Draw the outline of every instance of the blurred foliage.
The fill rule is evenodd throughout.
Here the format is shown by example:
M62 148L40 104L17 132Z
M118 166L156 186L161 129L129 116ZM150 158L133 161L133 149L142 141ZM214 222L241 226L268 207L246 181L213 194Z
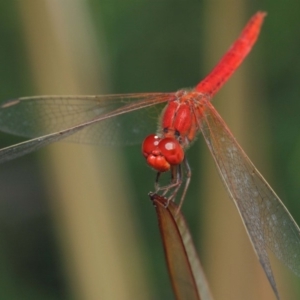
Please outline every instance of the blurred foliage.
M105 46L109 59L108 65L111 84L109 92L113 93L173 91L183 87L193 87L205 74L201 72L201 45L206 42L201 38L203 34L203 15L205 11L202 1L154 1L90 0L93 25L99 28L99 34L104 34ZM0 252L1 270L0 299L68 299L68 294L53 232L53 226L42 181L39 175L42 171L38 165L35 154L1 166L0 179L1 192L0 213L0 233L1 241ZM292 212L296 220L300 223L300 140L299 132L300 90L300 21L299 16L300 2L296 0L282 1L245 1L249 4L249 18L256 10L266 10L268 15L254 54L257 59L251 59L254 76L260 76L264 100L268 106L267 117L269 121L272 150L268 163L272 164L273 173L270 182ZM26 51L22 37L22 25L15 1L0 2L0 80L1 84L0 99L4 100L18 96L34 94L34 86L28 66ZM149 203L137 204L137 209L141 216L141 227L148 240L149 255L154 263L149 263L149 268L158 290L167 292L161 299L171 296L167 290L168 281L160 247L152 247L159 239L156 224L153 220L154 213L149 211ZM124 149L128 170L139 199L153 188L152 184L155 175L152 171L146 172L140 153L140 147L136 146L129 149ZM199 221L193 211L193 202L183 208L189 216L189 224L192 230ZM21 141L20 139L1 133L0 147ZM188 197L194 193L196 188L193 182L201 182L201 170L193 169L194 175ZM202 140L189 150L190 161L197 156ZM232 10L232 14L240 12Z

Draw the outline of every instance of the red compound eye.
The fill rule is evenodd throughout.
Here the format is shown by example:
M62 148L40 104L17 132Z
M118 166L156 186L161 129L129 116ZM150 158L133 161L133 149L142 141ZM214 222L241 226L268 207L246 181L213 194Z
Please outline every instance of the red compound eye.
M158 147L161 152L161 153L165 158L168 163L172 165L177 165L181 163L183 161L184 157L184 152L181 145L180 145L178 141L172 138L164 138L159 142Z
M157 135L153 134L149 135L148 135L143 142L142 147L142 152L144 156L145 157L147 158L149 154L156 150L158 145L161 140Z
M170 165L163 155L162 155L160 150L158 146L161 140L162 139L157 136L158 135L152 134L148 136L147 136L144 141L142 145L142 152L149 166L150 166L159 172L165 172L169 170L170 169Z

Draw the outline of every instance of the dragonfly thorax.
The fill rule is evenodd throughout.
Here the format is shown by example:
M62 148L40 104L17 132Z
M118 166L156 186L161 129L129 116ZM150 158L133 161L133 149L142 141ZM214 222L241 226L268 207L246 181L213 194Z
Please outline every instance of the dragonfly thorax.
M185 150L194 139L199 130L200 120L203 114L203 105L207 98L204 94L194 91L189 91L181 90L176 93L176 97L168 103L162 113L159 126L158 135L162 137L175 138L181 145Z
M194 139L199 129L199 120L202 114L202 111L204 95L195 91L187 91L181 90L175 94L175 97L169 101L167 105L161 114L160 123L157 135L153 134L148 136L144 141L142 147L143 154L150 166L159 172L166 172L173 166L181 164L184 158L184 149L186 149Z

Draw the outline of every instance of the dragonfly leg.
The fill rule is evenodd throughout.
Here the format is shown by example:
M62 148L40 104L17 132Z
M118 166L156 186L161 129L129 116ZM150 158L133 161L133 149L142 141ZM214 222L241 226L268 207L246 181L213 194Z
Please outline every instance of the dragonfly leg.
M186 176L186 180L185 184L181 197L176 214L180 211L184 201L186 194L187 191L191 180L191 176L192 174L190 166L187 159L185 157L183 162L185 167Z
M159 191L163 191L162 196L165 196L169 191L173 186L174 188L174 184L171 180L171 183L165 186L160 186L159 183L159 179L162 173L161 172L157 172L156 178L155 181L155 193L156 195Z
M168 201L174 201L179 189L180 189L182 182L182 169L181 164L173 167L172 166L171 175L171 184L170 188L174 188L173 192L172 193L168 199Z
M171 183L167 185L163 186L159 186L159 179L161 175L161 172L158 172L156 176L155 185L155 192L156 194L162 191L161 197L162 196L166 196L169 192L169 196L167 198L167 206L170 201L174 201L177 194L182 184L182 165L180 164L181 165L172 166L171 169ZM183 162L185 170L185 183L178 207L177 213L179 212L183 204L191 179L192 174L190 166L185 156Z
M155 193L157 193L160 189L159 183L159 179L161 174L161 172L157 172L154 186L155 188Z
M159 171L156 176L155 187L155 193L162 191L161 197L162 196L166 196L166 194L170 193L167 200L167 206L170 201L174 201L175 198L181 186L182 182L182 169L181 165L175 165L171 167L171 180L170 184L163 186L159 186L159 179L161 174Z

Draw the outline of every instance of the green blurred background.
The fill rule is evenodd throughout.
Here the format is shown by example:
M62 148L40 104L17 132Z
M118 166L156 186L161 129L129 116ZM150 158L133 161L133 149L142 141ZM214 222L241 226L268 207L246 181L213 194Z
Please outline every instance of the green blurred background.
M217 0L209 1L89 0L49 0L0 2L0 99L5 100L21 96L44 94L90 94L176 91L183 87L193 87L206 75L238 35L249 18L259 9L268 12L258 43L242 67L216 98L214 103L247 153L285 203L298 223L300 223L300 119L299 115L300 105L300 2L295 0L281 1L259 1ZM60 143L0 166L0 299L173 299L165 264L154 210L146 195L153 187L155 175L145 164L139 145L123 148ZM212 160L201 138L187 153L193 172L192 182L183 209L199 248L200 256L216 299L275 299L256 259L235 209L229 200L211 163ZM300 280L273 259L275 266L274 273L283 299L296 299L300 289ZM25 140L21 138L0 133L0 148Z

